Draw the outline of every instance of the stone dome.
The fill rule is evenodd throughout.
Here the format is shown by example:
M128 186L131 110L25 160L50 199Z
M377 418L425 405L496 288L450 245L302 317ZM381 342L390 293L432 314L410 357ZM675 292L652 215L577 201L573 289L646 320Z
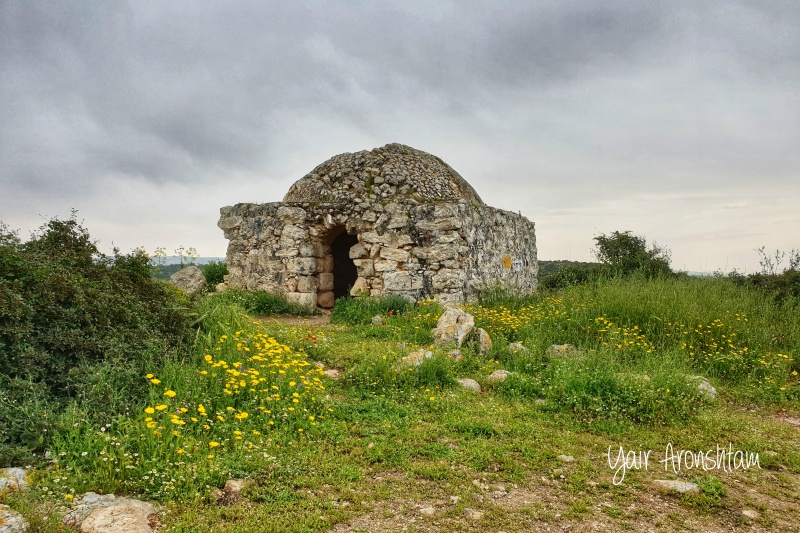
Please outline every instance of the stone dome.
M483 205L483 201L469 184L453 169L439 158L427 153L401 144L393 143L373 150L337 155L318 166L308 174L293 184L283 199L284 202L318 202L349 203L357 199L361 202L396 200L403 200L421 203L440 200L450 201L465 200L474 204Z

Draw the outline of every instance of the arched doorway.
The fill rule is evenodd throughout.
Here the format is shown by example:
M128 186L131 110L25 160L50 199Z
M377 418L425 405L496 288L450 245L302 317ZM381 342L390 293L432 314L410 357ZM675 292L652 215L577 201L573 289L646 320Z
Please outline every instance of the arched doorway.
M333 286L334 298L339 298L343 296L348 296L358 277L357 268L350 256L350 248L358 242L357 236L348 234L346 231L342 231L339 235L334 238L331 244L331 253L333 257L333 275L334 281Z

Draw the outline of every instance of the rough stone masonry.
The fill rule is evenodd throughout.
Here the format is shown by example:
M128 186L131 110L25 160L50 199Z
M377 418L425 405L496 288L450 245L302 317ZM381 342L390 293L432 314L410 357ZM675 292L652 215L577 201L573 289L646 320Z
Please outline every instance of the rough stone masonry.
M391 144L373 150L338 155L323 163L293 185L281 202L258 204L244 203L222 208L218 224L228 241L226 286L284 294L288 301L308 307L331 308L336 297L401 294L416 300L434 298L447 305L457 304L485 286L499 283L525 294L536 290L538 271L534 224L523 216L486 206L471 186L454 170L436 156L399 144Z

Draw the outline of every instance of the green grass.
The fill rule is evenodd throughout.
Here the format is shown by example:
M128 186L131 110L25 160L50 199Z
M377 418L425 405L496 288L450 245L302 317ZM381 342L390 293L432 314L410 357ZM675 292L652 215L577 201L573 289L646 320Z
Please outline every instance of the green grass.
M779 512L762 503L765 525L800 525L800 451L796 429L777 420L776 413L799 412L796 356L800 354L800 322L796 309L720 280L669 279L613 281L520 299L487 299L469 309L494 340L492 351L482 356L473 344L464 345L460 362L448 356L449 347L432 347L431 331L442 308L429 302L413 305L396 301L339 300L330 326L254 323L236 293L211 295L197 304L198 326L194 351L176 354L141 378L150 389L137 411L115 417L100 426L85 423L78 408L66 414L48 443L48 469L38 469L32 493L7 496L5 501L35 520L34 531L58 531L56 517L71 497L87 490L132 494L166 503L164 526L172 531L327 531L346 520L364 520L364 531L414 516L420 529L436 524L443 530L531 530L603 520L614 530L654 527L677 531L694 522L711 529L731 528L730 516L761 501L783 502ZM665 473L661 464L627 472L623 484L614 486L606 450L650 450L662 457L668 442L677 449L704 450L715 444L760 452L762 470ZM230 478L256 479L241 503L229 507L212 505L211 492ZM650 487L652 479L697 479L702 493L685 497L662 495ZM704 400L688 375L706 375L720 392L717 401ZM417 349L431 350L434 356L412 370L397 366L402 357ZM579 351L567 356L547 355L548 345L573 343ZM481 394L459 388L454 379L473 377L484 387ZM486 377L498 367L513 372L502 384L488 384ZM485 512L479 524L464 521L463 510L467 507ZM314 362L341 370L339 380L324 378ZM436 507L436 517L421 517L415 509L424 504ZM529 351L509 354L508 343L521 342ZM370 323L376 313L383 317L380 326Z

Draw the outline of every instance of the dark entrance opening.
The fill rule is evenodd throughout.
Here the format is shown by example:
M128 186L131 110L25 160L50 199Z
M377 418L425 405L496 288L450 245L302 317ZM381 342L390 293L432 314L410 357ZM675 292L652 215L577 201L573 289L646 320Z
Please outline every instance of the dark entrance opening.
M358 276L356 267L349 255L350 248L358 242L357 236L343 232L334 239L331 246L334 266L333 267L334 286L333 290L335 298L349 295L350 288L352 288L356 281Z

